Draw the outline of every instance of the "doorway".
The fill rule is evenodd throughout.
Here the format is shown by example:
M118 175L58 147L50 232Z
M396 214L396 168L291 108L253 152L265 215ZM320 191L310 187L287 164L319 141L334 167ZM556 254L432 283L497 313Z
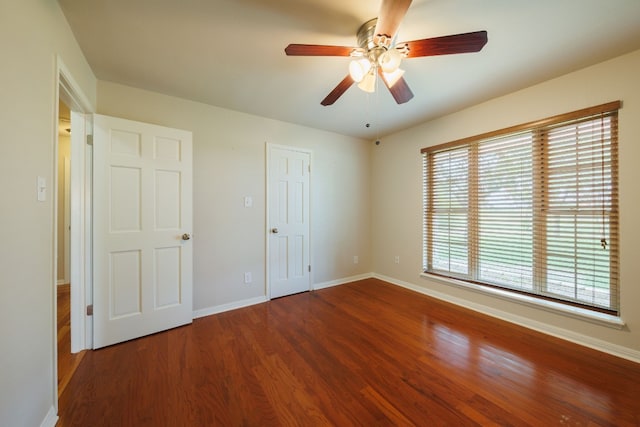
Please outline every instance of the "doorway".
M71 200L70 188L71 176L71 112L69 106L59 99L58 104L58 141L57 145L58 157L57 165L58 165L56 194L57 210L57 264L56 296L57 316L56 322L57 328L57 345L58 395L60 397L84 355L83 351L72 353L71 342L71 289L70 272L71 268L70 243L71 226L70 222Z
M54 368L53 395L57 397L61 394L82 357L81 351L91 347L91 317L85 314L87 303L91 301L91 265L90 261L91 217L91 148L87 143L87 135L91 133L91 123L88 115L93 107L81 90L60 58L57 57L57 88L54 107L55 111L53 185L53 273L51 282L53 288L53 364ZM58 402L56 398L55 405L57 411Z

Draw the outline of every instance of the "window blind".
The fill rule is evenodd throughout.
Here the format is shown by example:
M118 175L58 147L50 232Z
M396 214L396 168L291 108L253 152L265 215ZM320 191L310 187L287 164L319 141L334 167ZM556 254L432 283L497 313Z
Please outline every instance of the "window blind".
M423 149L423 193L424 215L423 244L423 268L426 272L530 294L617 313L619 305L618 281L617 113L621 102L615 102L462 140Z

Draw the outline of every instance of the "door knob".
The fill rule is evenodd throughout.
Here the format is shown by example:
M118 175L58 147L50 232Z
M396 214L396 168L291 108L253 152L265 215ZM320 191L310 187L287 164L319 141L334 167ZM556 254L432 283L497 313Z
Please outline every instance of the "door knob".
M278 228L275 228L275 227L271 229L271 231L273 234L277 234L279 232Z
M191 237L189 233L184 233L181 237L181 239L185 241L190 240Z

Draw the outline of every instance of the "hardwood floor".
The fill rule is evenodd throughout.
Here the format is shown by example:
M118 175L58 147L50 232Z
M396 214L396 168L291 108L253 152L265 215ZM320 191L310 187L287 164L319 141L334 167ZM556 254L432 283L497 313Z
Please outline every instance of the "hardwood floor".
M512 325L373 279L369 279L318 291L300 294L195 320L191 325L88 353L60 399L60 426L372 426L376 425L423 426L640 426L640 365Z
M58 395L61 396L69 381L73 375L83 357L85 352L73 354L71 352L70 321L70 285L66 284L57 286L57 328L58 366Z

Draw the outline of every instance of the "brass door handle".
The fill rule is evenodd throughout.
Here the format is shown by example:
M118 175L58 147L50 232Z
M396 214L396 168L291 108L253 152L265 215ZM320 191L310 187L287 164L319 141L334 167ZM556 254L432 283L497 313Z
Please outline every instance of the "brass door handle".
M184 233L181 237L182 240L186 241L191 239L191 235L188 233Z
M278 228L275 227L271 229L271 231L273 234L277 234L279 232Z

